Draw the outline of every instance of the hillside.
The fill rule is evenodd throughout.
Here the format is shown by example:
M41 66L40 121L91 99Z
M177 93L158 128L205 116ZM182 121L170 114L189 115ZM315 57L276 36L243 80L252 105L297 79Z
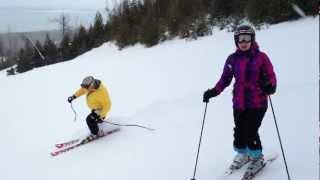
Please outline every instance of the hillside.
M113 44L107 43L71 61L39 68L22 74L6 77L4 71L0 72L1 91L0 96L2 104L1 113L0 140L2 144L0 154L1 162L0 166L0 180L58 180L105 180L189 180L192 176L204 108L202 101L202 94L208 88L213 86L220 77L226 57L235 50L232 33L217 31L213 35L195 41L175 40L147 49L139 45L119 51ZM278 24L257 32L257 40L262 50L268 54L274 66L278 80L277 93L272 97L292 180L315 180L319 178L319 81L319 29L318 18L307 18L299 21ZM133 127L123 127L120 132L54 158L48 155L54 148L55 143L86 135L88 131L86 127L85 118L89 112L83 97L74 101L74 107L78 113L78 120L73 122L74 115L66 99L78 88L82 78L90 74L102 80L109 90L113 104L110 118L112 122L143 125L157 129L153 132ZM209 103L196 180L218 180L230 163L234 155L232 146L233 124L231 95L232 87L230 86L219 96ZM270 107L269 108L260 131L265 155L281 153ZM283 158L279 158L259 175L255 180L286 180ZM242 171L227 178L229 180L239 180Z

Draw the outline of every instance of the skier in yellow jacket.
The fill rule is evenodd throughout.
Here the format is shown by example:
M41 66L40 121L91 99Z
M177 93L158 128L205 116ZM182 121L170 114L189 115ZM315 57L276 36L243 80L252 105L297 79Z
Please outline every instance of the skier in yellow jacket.
M91 113L87 116L86 121L91 133L91 135L87 138L96 138L94 137L103 135L103 131L99 129L98 123L102 123L105 119L111 107L111 103L107 89L104 87L100 80L96 79L92 76L89 76L84 78L81 84L81 88L75 92L72 96L68 97L68 102L70 103L75 99L85 94L86 94L86 98L88 107L91 109Z

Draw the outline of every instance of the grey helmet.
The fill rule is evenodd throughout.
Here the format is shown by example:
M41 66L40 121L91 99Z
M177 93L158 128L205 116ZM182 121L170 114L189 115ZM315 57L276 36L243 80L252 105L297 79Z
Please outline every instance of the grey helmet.
M92 85L95 81L95 80L93 76L88 76L84 78L81 84L81 87L84 88L89 88L91 84Z
M234 40L236 44L236 46L238 41L239 35L244 34L252 35L251 36L252 42L256 41L255 40L255 31L251 26L247 25L242 25L238 27L237 28L234 33Z

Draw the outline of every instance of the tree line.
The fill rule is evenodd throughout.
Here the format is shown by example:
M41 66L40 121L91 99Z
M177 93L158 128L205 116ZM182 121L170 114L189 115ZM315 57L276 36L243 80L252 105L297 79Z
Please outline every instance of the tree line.
M213 27L217 27L233 31L236 26L246 21L248 21L258 28L265 24L273 24L296 19L301 16L292 8L294 4L301 8L307 15L317 15L318 0L211 0L124 0L112 9L106 8L107 14L105 23L102 16L98 11L95 17L94 22L90 27L86 28L83 26L78 27L76 33L66 33L59 44L53 42L48 35L43 45L38 40L35 44L37 51L30 42L26 40L25 47L18 52L16 56L17 63L16 72L20 73L42 66L70 60L92 49L110 41L115 43L120 49L140 43L148 47L153 46L164 41L176 38L196 39L199 37L210 35ZM39 55L38 50L43 53L44 58ZM8 74L15 74L12 68Z

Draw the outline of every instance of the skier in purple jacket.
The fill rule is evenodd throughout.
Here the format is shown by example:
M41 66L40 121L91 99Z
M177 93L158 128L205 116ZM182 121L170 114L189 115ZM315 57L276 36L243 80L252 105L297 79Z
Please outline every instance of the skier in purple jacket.
M203 102L208 103L210 98L219 95L231 83L233 76L235 80L233 91L233 113L235 126L234 129L234 141L233 143L234 149L237 153L230 167L231 170L238 169L249 162L248 171L252 171L252 173L259 170L263 167L264 160L262 152L262 147L258 132L260 126L268 105L268 95L275 93L277 83L275 74L271 62L266 54L260 51L255 39L255 33L253 28L247 25L242 25L237 28L234 34L234 39L237 49L234 53L229 56L226 61L221 78L213 88L206 91L203 96Z

